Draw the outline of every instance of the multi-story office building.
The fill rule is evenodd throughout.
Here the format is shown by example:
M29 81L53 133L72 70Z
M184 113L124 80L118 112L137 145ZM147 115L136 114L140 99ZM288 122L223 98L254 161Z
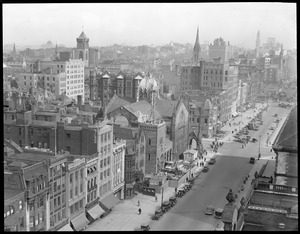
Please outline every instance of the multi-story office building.
M19 87L25 89L23 88L28 88L34 87L35 89L40 88L42 88L50 91L57 97L63 93L65 93L67 88L66 83L66 73L52 74L48 71L44 71L46 72L36 73L21 73L17 75L18 83Z
M94 154L89 156L84 157L86 161L86 171L87 175L86 182L87 180L86 193L86 212L88 220L92 222L99 218L104 212L104 210L100 207L98 203L99 201L99 192L98 188L99 180L99 157L98 152Z
M84 103L84 67L85 63L80 59L71 59L67 61L54 60L56 61L39 61L31 62L27 63L27 68L30 73L36 73L38 78L40 75L41 81L43 76L38 74L41 73L51 74L51 76L44 78L44 83L48 88L48 82L50 88L50 80L52 79L53 82L56 82L57 78L56 75L63 73L65 74L66 88L66 95L71 98L77 101L77 96L80 95L82 96L82 100ZM61 78L62 74L59 81L63 83L63 78ZM56 79L53 81L53 77Z
M4 225L4 231L29 231L29 222L27 225L26 218L28 215L27 203L25 193L26 195L26 186L22 180L22 175L14 173L7 168L4 168Z
M50 225L49 229L54 231L58 230L64 226L69 225L69 221L67 213L67 205L68 207L67 198L68 190L66 189L67 179L67 172L66 168L67 156L68 155L60 154L56 156L49 155L49 177L50 199L50 206L49 213L50 221Z
M26 185L26 191L27 205L26 209L29 211L26 214L26 221L30 231L45 231L49 230L49 217L47 211L50 209L49 204L49 195L48 197L49 190L48 173L47 166L45 162L37 161L33 161L27 160L26 163L12 159L10 158L8 166L9 170L13 172L12 173L21 175L23 180ZM26 153L22 153L26 158Z
M221 63L223 63L228 62L231 57L232 59L233 53L233 49L229 42L227 44L222 38L218 38L214 40L213 44L210 44L209 49L209 61L213 61L216 58L221 58Z
M202 61L200 61L200 66L194 66L196 65L190 66L183 66L181 70L180 84L180 88L181 90L200 89L202 86L202 79L203 67L204 62ZM206 83L207 82L203 82L205 85Z
M124 179L125 157L126 141L124 140L114 140L113 142L113 146L112 167L112 190L114 195L120 199L124 199Z
M66 163L67 177L66 191L68 191L67 202L68 206L67 211L69 215L71 227L76 231L81 231L87 226L89 222L85 215L86 195L86 176L85 163L85 159L76 158L71 155Z

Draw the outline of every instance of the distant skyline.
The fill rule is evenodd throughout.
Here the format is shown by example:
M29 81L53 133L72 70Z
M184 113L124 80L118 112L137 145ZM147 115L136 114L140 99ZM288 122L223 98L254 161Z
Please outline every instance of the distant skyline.
M221 37L226 41L233 45L244 47L248 49L254 49L258 29L260 32L262 45L270 37L274 37L278 43L283 43L284 49L296 49L296 3L278 3L246 2L244 3L76 3L54 4L50 3L36 4L3 4L3 44L11 44L16 43L16 47L27 45L41 45L50 41L54 44L63 44L67 47L76 47L76 39L83 30L90 40L90 46L107 46L115 44L123 44L132 46L145 45L164 45L172 41L184 44L189 43L194 44L198 25L199 27L199 40L202 45L205 40L211 43L217 38Z

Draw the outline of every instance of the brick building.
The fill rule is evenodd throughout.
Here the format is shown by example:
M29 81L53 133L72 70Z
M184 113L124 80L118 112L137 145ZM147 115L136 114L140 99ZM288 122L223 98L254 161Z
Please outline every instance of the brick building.
M4 231L29 231L29 226L26 222L26 216L28 215L26 206L27 203L25 193L26 195L26 185L25 185L21 174L15 174L11 171L5 168L4 175Z
M112 169L112 190L114 195L120 199L124 199L124 177L125 157L126 141L124 140L114 140L113 144Z
M85 159L81 159L70 156L66 162L67 178L66 188L67 192L67 211L70 222L70 226L76 231L80 231L84 229L88 225L89 221L86 217L85 211L86 199L86 176L85 163Z
M21 176L26 185L26 193L25 197L27 198L26 204L27 204L28 213L26 213L26 217L25 221L29 227L29 231L45 231L49 230L49 224L50 226L47 210L49 210L49 182L47 166L44 161L32 161L28 160L26 163L24 162L12 160L12 158L7 160L8 164L8 169L13 173Z
M106 107L115 93L120 97L125 98L131 102L136 101L137 91L138 86L143 76L139 73L133 74L129 74L120 72L116 75L108 72L92 72L90 75L90 100L94 101L97 100L101 100L102 106Z

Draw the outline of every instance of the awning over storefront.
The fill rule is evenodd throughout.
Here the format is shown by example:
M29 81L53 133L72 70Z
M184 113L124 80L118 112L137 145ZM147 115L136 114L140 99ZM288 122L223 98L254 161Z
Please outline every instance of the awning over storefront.
M97 204L97 205L94 206L94 207L87 211L92 217L95 221L97 219L104 213L106 212Z
M73 226L76 231L80 231L84 229L88 224L89 222L85 215L85 212L81 214L72 220L71 222Z
M109 210L117 204L120 200L112 194L110 194L108 195L102 199L100 201L100 205L103 205L100 207L104 206L103 208L107 210Z
M68 224L64 226L60 229L57 231L74 231L71 227L69 223Z

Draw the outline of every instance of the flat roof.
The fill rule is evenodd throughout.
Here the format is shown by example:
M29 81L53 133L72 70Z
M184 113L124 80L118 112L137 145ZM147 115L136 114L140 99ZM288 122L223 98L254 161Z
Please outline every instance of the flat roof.
M56 127L56 122L52 122L40 120L33 120L33 122L29 125L34 126L49 127Z

